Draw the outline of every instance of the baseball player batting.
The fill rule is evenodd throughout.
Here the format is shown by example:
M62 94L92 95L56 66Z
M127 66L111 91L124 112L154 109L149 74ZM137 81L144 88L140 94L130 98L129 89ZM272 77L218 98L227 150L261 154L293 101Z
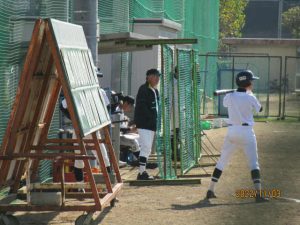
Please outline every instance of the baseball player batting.
M225 138L220 158L217 163L213 173L208 191L207 192L206 199L216 198L215 191L215 187L225 167L234 151L238 148L242 148L244 151L248 160L249 166L251 170L251 175L257 195L256 196L256 202L263 202L268 200L260 195L261 191L260 169L258 161L257 144L255 134L253 128L254 123L253 114L253 110L260 113L262 110L262 106L253 94L252 91L252 81L260 79L249 70L245 70L237 74L236 78L237 90L231 93L226 94L223 100L223 105L228 108L229 121L228 124L229 125L227 134Z

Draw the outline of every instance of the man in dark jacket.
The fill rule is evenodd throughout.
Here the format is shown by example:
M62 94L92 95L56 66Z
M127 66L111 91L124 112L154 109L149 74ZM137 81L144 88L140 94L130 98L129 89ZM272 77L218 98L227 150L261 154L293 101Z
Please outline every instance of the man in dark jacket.
M151 152L152 146L153 141L156 130L157 116L158 112L159 96L158 90L156 88L159 82L159 78L160 74L157 69L151 69L146 72L146 83L140 86L136 99L135 115L134 120L140 137L139 138L140 147L141 147L139 159L139 173L137 177L138 180L150 180L154 177L149 176L146 170L146 166L147 160Z

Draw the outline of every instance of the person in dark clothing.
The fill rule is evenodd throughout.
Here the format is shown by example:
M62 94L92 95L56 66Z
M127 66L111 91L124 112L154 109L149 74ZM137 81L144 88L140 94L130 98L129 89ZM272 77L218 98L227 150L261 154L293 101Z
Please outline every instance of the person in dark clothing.
M147 173L146 168L147 160L151 152L154 137L157 127L156 128L158 110L159 98L159 93L156 87L159 82L160 72L156 69L151 69L146 72L146 83L140 86L136 99L136 104L134 116L134 121L138 130L139 136L140 149L139 162L139 173L137 177L138 180L149 180L154 179Z

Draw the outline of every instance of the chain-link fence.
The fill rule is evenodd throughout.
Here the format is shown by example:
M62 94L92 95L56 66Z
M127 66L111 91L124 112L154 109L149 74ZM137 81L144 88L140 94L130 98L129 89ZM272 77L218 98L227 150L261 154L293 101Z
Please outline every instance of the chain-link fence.
M278 85L284 90L283 101L283 107L282 118L289 117L294 118L298 118L299 121L300 119L300 57L294 57L286 56L284 62L284 66L285 70L284 75L282 80Z
M204 95L202 109L203 114L209 114L223 116L227 116L227 110L222 104L224 96L212 96L215 89L232 89L236 88L235 79L236 74L243 70L249 69L254 72L255 75L260 77L260 79L254 82L254 93L261 103L265 111L255 116L274 117L280 117L282 100L281 97L283 93L279 83L282 79L282 59L280 56L276 56L245 54L234 54L210 53L212 54L200 55L199 57L206 61L204 70L205 76L205 80Z

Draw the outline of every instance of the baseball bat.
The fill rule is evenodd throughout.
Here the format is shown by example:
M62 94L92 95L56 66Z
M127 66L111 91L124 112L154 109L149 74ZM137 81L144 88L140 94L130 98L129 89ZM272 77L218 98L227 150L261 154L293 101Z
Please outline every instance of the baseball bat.
M231 93L237 90L235 89L221 89L223 90L218 90L214 91L214 96L218 96L223 95L229 93Z

